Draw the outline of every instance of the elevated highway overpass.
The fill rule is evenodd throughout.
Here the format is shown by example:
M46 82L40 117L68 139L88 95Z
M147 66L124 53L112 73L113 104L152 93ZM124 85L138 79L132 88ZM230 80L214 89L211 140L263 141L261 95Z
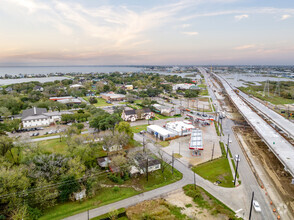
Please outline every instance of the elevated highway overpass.
M224 86L225 90L232 102L246 120L260 137L267 145L269 148L275 155L284 166L286 171L288 171L294 179L294 147L285 139L274 129L256 113L236 94L234 90L225 79L213 73L214 76L219 79L223 86Z

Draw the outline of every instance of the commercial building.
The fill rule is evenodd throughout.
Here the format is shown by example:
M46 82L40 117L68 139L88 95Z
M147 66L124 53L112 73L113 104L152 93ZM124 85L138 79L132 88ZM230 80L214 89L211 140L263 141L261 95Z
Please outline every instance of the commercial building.
M51 124L55 124L56 122L61 121L61 118L62 114L73 114L70 112L65 111L61 112L47 112L47 109L45 108L39 108L33 107L33 108L25 110L22 112L21 117L23 128L43 127L51 125Z
M174 122L170 122L165 125L165 128L170 131L174 133L179 136L185 136L191 134L193 128L194 129L196 128L193 125L185 123L186 122L180 121L176 121Z
M49 100L54 101L55 101L65 104L69 105L76 104L80 104L83 102L77 98L70 96L65 96L63 97L50 97Z
M108 101L123 101L125 99L125 95L121 94L116 94L112 92L108 92L110 93L102 93L100 94L102 98Z
M173 89L174 91L178 90L182 90L195 89L200 89L196 86L194 85L196 84L184 83L182 84L177 84L173 85Z
M189 149L195 151L203 150L204 149L203 144L202 131L198 129L193 129L191 135Z
M164 128L157 125L151 125L147 127L147 132L163 141L167 139L168 138L176 136L176 134Z

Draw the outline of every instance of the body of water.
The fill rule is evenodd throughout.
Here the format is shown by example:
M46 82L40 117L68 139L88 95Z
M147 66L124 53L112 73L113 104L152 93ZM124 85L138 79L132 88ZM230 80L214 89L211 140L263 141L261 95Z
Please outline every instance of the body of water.
M36 77L37 78L27 78L11 79L0 79L0 86L9 85L19 83L29 82L36 81L43 83L48 82L52 82L56 80L70 79L67 77L44 77L40 78Z
M115 71L122 72L137 72L143 70L140 68L135 67L117 66L16 66L12 67L0 67L0 76L4 76L6 74L10 75L29 74L35 75L36 74L41 74L60 73L102 73L117 72Z

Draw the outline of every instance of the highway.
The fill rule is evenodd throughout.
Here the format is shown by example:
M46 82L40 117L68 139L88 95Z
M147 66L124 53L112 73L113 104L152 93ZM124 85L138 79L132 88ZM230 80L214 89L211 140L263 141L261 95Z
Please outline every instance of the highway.
M288 134L288 136L294 139L294 123L293 123L274 111L269 108L261 103L255 99L251 97L239 90L239 95L245 99L248 102L256 109L259 111L272 122L276 125L287 134Z
M238 171L243 188L242 195L243 193L244 204L248 204L251 198L253 190L255 194L255 200L257 200L262 208L262 213L258 214L259 213L253 212L252 219L256 220L259 219L274 219L271 208L269 204L268 198L266 198L264 192L259 185L255 176L252 171L242 150L239 143L235 137L234 131L232 129L235 125L234 121L233 121L228 118L224 118L222 125L225 136L221 140L227 145L228 135L231 142L229 145L233 156L237 154L240 156L240 161ZM222 107L218 101L214 93L212 88L208 86L207 88L210 95L213 101L216 105L219 110L223 112ZM205 70L203 68L199 68L200 72L201 72L205 79L207 84L213 85ZM249 212L249 207L243 206L243 210L246 212Z
M293 146L268 124L256 113L236 94L234 90L225 79L215 74L214 74L220 81L223 85L225 89L231 100L242 115L256 132L268 146L271 150L285 167L285 171L286 169L294 178L294 150Z

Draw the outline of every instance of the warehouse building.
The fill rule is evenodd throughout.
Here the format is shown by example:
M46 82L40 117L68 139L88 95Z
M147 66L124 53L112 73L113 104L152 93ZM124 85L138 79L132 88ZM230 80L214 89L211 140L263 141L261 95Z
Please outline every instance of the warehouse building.
M176 134L164 128L157 125L151 125L147 127L147 132L153 135L157 138L163 141L167 139L168 138L176 136Z

